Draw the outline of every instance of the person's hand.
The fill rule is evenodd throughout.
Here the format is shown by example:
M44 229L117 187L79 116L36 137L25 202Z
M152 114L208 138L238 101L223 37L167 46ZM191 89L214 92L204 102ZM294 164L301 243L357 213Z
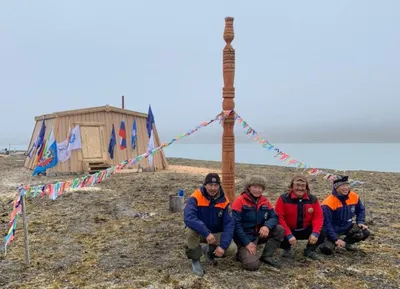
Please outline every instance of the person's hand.
M216 241L215 237L211 232L206 238L207 244L211 245L216 243Z
M251 255L255 255L257 250L256 247L256 245L252 242L250 242L246 247L246 248L250 253Z
M222 257L224 254L225 250L223 249L219 246L215 249L214 254L214 255L218 257Z
M292 237L288 240L289 244L293 246L294 245L295 245L297 240L296 239L294 236Z
M312 244L316 244L318 240L318 238L313 234L311 234L309 238L309 243Z
M346 245L346 244L343 240L339 239L334 243L339 247L340 247L344 248Z
M262 226L259 231L259 234L261 238L267 238L267 237L269 234L269 228L266 226Z
M363 224L358 224L359 227L363 230L369 229L367 228L369 227Z

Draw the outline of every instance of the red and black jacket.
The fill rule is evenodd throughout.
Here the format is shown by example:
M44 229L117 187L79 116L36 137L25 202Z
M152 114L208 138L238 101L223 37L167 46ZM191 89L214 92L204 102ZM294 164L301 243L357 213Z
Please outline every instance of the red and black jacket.
M278 217L273 207L267 198L262 195L256 200L252 197L250 193L246 191L236 198L232 204L233 216L235 220L235 228L234 239L239 245L246 246L257 238L259 231L262 226L267 226L271 231L278 223Z
M318 238L323 224L323 213L317 197L311 194L304 193L303 198L298 198L292 190L288 193L282 194L278 199L276 203L275 209L279 217L279 224L283 226L285 230L285 236L289 239L293 237L292 230L300 230L312 226L312 233Z

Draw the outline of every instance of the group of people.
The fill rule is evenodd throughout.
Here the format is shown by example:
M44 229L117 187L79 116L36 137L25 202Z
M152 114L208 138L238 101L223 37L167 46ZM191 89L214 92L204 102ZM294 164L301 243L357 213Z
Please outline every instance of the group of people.
M313 260L321 260L317 253L317 247L323 254L332 255L338 246L351 251L353 244L367 239L370 233L365 223L365 208L358 195L350 189L348 176L338 176L333 182L332 193L320 203L317 197L311 194L307 178L301 174L295 174L289 185L289 191L279 196L274 207L263 194L266 187L266 180L261 176L251 176L245 183L242 193L231 204L222 189L219 175L215 173L209 173L206 177L202 186L189 197L184 212L184 222L186 226L186 255L192 262L193 273L199 276L204 276L204 270L199 260L203 254L208 262L216 264L216 258L232 256L242 263L245 270L257 270L262 262L277 268L281 268L281 263L273 257L277 249L282 249L282 257L293 258L292 246L296 244L297 240L308 240L303 255ZM257 246L265 244L260 257L257 256Z

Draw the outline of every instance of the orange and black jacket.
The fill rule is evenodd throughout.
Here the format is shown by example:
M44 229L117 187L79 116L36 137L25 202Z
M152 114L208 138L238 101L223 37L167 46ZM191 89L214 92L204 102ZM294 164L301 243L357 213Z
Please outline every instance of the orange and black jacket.
M358 195L354 192L350 191L347 195L343 196L338 194L334 188L331 194L323 201L321 205L324 215L324 228L326 231L328 238L329 239L334 242L338 240L338 236L343 234L347 232L351 226L353 221L353 217L356 216L356 224L365 224L365 208Z
M220 247L225 250L228 248L233 238L235 223L230 211L230 204L221 187L218 199L214 199L209 196L204 186L200 187L202 188L196 190L188 200L184 212L184 222L187 227L195 231L205 238L211 233L217 233L222 232L220 240Z
M266 197L262 195L257 200L251 196L249 192L245 191L239 196L235 200L232 205L233 215L235 219L235 233L234 237L235 241L241 245L246 246L257 238L259 231L262 226L267 226L271 231L278 223L278 216L273 207Z
M293 237L292 230L301 230L312 226L312 234L318 238L323 225L323 213L317 197L311 194L305 193L303 198L298 198L292 190L288 193L282 194L278 199L276 203L275 209L279 217L279 224L282 225L285 231L285 236L289 239Z

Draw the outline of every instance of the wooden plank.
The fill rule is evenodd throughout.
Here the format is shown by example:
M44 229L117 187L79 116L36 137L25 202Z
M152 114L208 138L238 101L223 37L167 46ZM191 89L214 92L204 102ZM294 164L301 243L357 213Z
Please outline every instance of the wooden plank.
M103 160L103 153L100 131L100 127L98 126L81 126L82 153L82 156L84 161L97 159L95 160Z
M147 114L129 110L119 108L106 105L106 106L95 107L89 108L79 109L66 111L62 111L43 115L35 117L35 120L45 119L49 119L57 117L73 115L86 114L100 112L113 112L121 114L130 115L145 118L147 118Z
M73 127L77 125L84 126L104 126L104 122L98 122L82 121L75 121L71 124L73 124Z
M28 223L26 211L26 204L25 193L21 198L22 213L23 217L23 225L24 237L25 255L25 260L27 265L31 264L30 263L29 241L28 234Z

